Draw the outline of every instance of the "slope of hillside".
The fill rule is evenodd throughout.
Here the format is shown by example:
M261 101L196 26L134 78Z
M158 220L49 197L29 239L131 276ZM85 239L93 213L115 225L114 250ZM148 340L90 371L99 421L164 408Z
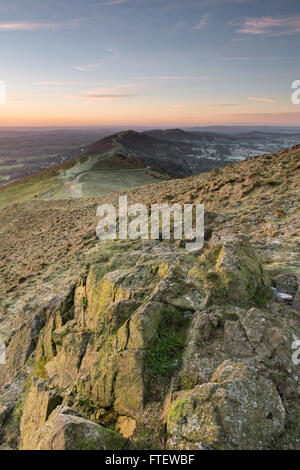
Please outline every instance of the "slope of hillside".
M209 170L216 167L220 167L226 165L226 158L222 155L215 155L213 159L206 145L213 142L216 144L224 141L224 137L216 134L195 134L186 132L179 129L165 131L149 131L140 133L132 130L127 131L123 131L109 137L105 138L86 148L83 155L99 155L108 153L116 155L122 155L140 162L144 166L152 168L174 177L183 177ZM231 138L225 138L228 140L235 140ZM194 146L200 145L199 149Z
M255 133L243 134L235 137L209 132L189 132L178 129L166 129L141 132L131 131L123 131L104 138L88 146L72 151L73 159L8 184L0 187L0 208L4 208L8 204L25 201L34 197L40 199L68 199L105 194L173 178L180 178L209 171L215 168L221 168L230 162L242 160L248 155L257 155L265 149L277 149L280 142L286 142L281 134L271 134ZM298 142L298 135L292 135L291 142Z
M66 199L110 193L116 191L168 179L172 176L179 177L185 176L194 172L207 170L224 164L218 161L212 162L206 159L197 160L191 155L187 155L191 150L190 146L185 143L179 146L174 144L171 140L167 140L132 131L124 131L103 139L78 151L78 157L65 163L39 172L6 185L0 188L0 209L10 204L34 198L45 199ZM188 136L186 132L180 131L184 135ZM172 131L170 137L175 136Z
M265 153L273 153L282 148L290 147L299 143L300 139L299 129L290 127L253 127L218 126L209 128L177 129L157 129L136 133L136 141L139 137L142 142L142 153L147 153L147 146L151 147L153 143L152 139L145 140L145 135L159 140L164 155L168 150L166 143L174 148L176 154L178 150L174 144L181 147L180 151L182 156L186 154L188 160L207 158L222 161L241 160L248 156L253 156ZM90 128L86 127L50 128L2 128L0 130L0 187L40 170L62 164L81 155L89 145L97 140L97 146L100 139L115 134L121 130L114 128ZM206 164L199 167L199 161L196 160L191 168L193 174L212 169ZM173 173L174 178L180 174L174 172L180 161L180 154L177 154ZM158 155L153 147L151 156L158 159L162 150L158 149ZM188 176L186 165L181 166L180 170L184 176ZM127 131L123 135L123 142L126 147ZM162 163L167 166L168 161ZM111 144L113 139L108 139ZM161 141L165 141L163 146Z
M292 361L293 343L300 335L300 163L300 145L273 155L263 155L192 177L162 182L94 198L63 200L33 200L7 207L0 212L0 338L6 342L7 364L0 366L0 444L2 448L43 449L130 448L209 449L299 449L300 394L299 389L300 366ZM180 244L155 241L120 241L100 243L95 236L96 210L99 203L109 202L118 205L119 194L127 194L129 203L206 203L206 240L202 253L190 256Z
M0 187L0 209L8 205L36 198L41 199L69 199L87 196L93 196L151 183L161 180L169 179L169 175L156 170L134 158L126 151L122 151L115 142L113 137L109 137L83 149L79 156L74 159L38 172Z
M37 171L56 165L60 164L75 158L78 154L78 149L84 147L97 139L102 138L117 131L115 128L91 128L69 127L65 128L53 127L14 128L0 127L0 186L29 175Z

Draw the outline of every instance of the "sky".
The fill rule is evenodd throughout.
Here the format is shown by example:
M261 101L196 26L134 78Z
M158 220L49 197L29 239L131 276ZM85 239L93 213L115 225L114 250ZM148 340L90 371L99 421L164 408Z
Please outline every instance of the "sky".
M5 84L6 100L0 99L0 126L53 126L57 125L174 127L212 125L300 125L300 106L292 103L292 82L300 79L299 55L300 27L300 0L0 0L0 96Z

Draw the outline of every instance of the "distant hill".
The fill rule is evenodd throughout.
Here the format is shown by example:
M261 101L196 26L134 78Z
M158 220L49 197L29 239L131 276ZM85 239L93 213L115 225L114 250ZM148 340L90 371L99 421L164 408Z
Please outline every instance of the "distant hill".
M183 177L202 172L218 167L224 166L227 162L226 155L219 154L209 151L208 147L213 143L222 145L224 141L224 137L216 134L208 133L192 133L177 129L172 129L168 130L155 130L142 132L138 132L131 130L123 131L101 140L85 148L82 155L96 154L101 155L113 152L114 154L122 155L134 159L142 164L163 172L172 177ZM235 139L226 137L229 142Z
M0 187L0 209L12 203L34 198L49 199L66 199L105 194L173 178L181 178L209 171L216 168L221 168L230 163L261 154L266 153L270 154L282 148L289 147L300 142L300 134L269 133L265 128L243 128L244 132L237 135L226 135L212 131L207 130L157 129L138 132L134 130L121 131L100 139L89 145L82 146L67 153L61 158L57 157L58 164Z
M220 136L211 134L188 133L179 129L165 131L136 132L132 130L122 131L102 139L90 145L71 151L72 159L12 182L0 188L0 208L15 202L19 202L36 197L61 199L97 195L152 183L157 181L188 176L224 166L227 162L226 155L226 149L222 148ZM220 154L216 154L216 150L211 147L212 143L220 146Z
M214 125L211 126L197 126L186 128L185 130L193 132L214 132L222 134L236 135L254 131L264 132L270 134L276 133L287 134L300 134L300 126L249 126L245 125L241 126L235 125L230 126Z

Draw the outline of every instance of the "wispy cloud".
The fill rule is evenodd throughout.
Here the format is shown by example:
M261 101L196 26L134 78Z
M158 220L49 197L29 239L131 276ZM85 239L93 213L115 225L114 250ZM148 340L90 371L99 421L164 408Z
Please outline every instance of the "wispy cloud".
M135 89L133 88L143 86L139 84L130 83L124 84L120 84L113 86L105 88L98 88L90 90L87 90L81 93L75 95L67 96L69 98L96 100L110 101L119 100L127 98L132 98L138 96L142 96L135 93Z
M228 4L245 3L250 2L256 0L188 0L188 7L191 8L204 7L202 6L220 5ZM181 1L169 0L159 1L159 5L157 8L161 11L167 12L174 11L187 8L187 2Z
M82 20L80 19L76 19L65 22L27 22L29 21L12 22L0 23L0 31L26 31L45 30L56 31L60 29L70 28L77 27Z
M107 64L107 60L115 58L119 58L120 54L118 50L114 48L107 48L106 50L109 55L107 59L100 62L91 63L89 64L79 65L75 65L73 66L76 70L81 71L93 71L97 69L102 66L106 65Z
M96 63L83 65L75 65L73 66L76 70L81 71L93 71L100 67L100 66L104 65L104 62L100 62Z
M248 100L253 101L255 101L267 103L275 103L276 101L276 100L268 98L254 97L248 97Z
M185 107L183 104L174 104L172 107L176 109L181 109Z
M199 31L207 27L210 18L210 14L208 13L204 15L198 23L198 24L195 25L193 29Z
M222 114L218 114L214 115L214 123L216 120L220 120L220 123L224 124L224 117L226 117L226 122L231 125L241 125L241 123L246 124L257 125L284 125L299 126L299 112L290 112L274 113L268 112L270 113L238 113L230 114L226 113L226 115Z
M121 99L134 97L138 95L128 94L109 94L93 93L87 92L89 93L82 93L81 95L77 95L78 98L91 99L111 100Z
M67 81L39 81L41 82L37 82L33 83L36 85L43 86L54 86L75 85L87 85L87 83L85 82Z
M104 2L100 5L105 6L109 6L121 4L126 3L130 0L110 0L106 2Z
M106 49L109 54L112 54L110 55L114 58L116 58L120 56L120 53L117 49L113 48L108 48Z
M208 79L215 78L214 76L189 76L171 75L158 75L154 76L144 76L136 77L137 80L204 80Z
M184 26L184 22L182 21L178 21L180 22L175 23L173 26L176 31L181 30Z
M242 34L250 34L258 36L263 35L272 37L296 34L300 33L300 14L296 15L283 17L272 17L268 16L256 18L250 17L246 17L243 19L230 21L228 24L235 26L238 26L237 33Z

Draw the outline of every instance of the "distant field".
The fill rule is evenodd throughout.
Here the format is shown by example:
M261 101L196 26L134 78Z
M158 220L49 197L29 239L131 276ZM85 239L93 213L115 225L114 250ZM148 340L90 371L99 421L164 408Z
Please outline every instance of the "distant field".
M124 190L161 181L163 179L161 174L150 169L131 169L127 170L104 170L96 172L88 172L80 174L68 183L63 184L41 196L41 198L61 199L82 197L89 196L95 196Z
M154 130L140 133L135 131L124 131L111 135L114 129L59 129L9 130L0 128L0 210L12 204L34 199L69 199L102 195L154 183L172 178L178 178L209 171L215 168L221 168L230 163L261 154L270 154L280 149L298 144L300 140L300 133L294 134L251 132L234 136L207 133L187 132L180 129Z
M11 170L16 168L20 168L24 166L24 164L22 163L18 164L10 165L2 165L1 167L1 171L6 170Z
M143 153L149 156L152 151L158 153L162 150L161 156L170 162L175 159L182 164L182 176L186 176L185 169L190 166L190 174L195 174L201 171L209 171L213 165L216 167L224 165L224 161L229 162L239 161L247 157L267 153L273 153L282 148L292 147L300 142L300 133L298 129L281 129L276 131L257 128L254 132L247 128L242 128L238 131L234 128L229 128L233 132L224 134L208 134L204 127L200 133L194 132L186 134L181 130L163 130L147 131L148 135L157 137L161 140L156 149L136 147L137 154ZM0 187L8 183L41 170L64 163L77 157L83 148L119 131L115 128L72 128L0 128ZM162 148L162 139L166 139L165 146Z
M41 128L23 129L0 128L0 186L7 183L31 174L42 169L55 165L60 164L73 158L80 148L90 144L116 131L114 128L80 128L58 129L45 129Z
M150 168L145 168L137 162L133 162L129 160L107 154L101 155L92 155L77 159L65 162L58 166L46 169L12 182L4 186L0 187L0 210L12 204L17 203L36 198L41 199L70 199L89 196L94 196L132 188L161 181L169 178L161 173Z
M47 169L39 172L34 175L20 179L17 183L13 182L0 188L0 209L2 209L9 205L38 197L39 195L56 187L60 184L59 171L52 169Z

